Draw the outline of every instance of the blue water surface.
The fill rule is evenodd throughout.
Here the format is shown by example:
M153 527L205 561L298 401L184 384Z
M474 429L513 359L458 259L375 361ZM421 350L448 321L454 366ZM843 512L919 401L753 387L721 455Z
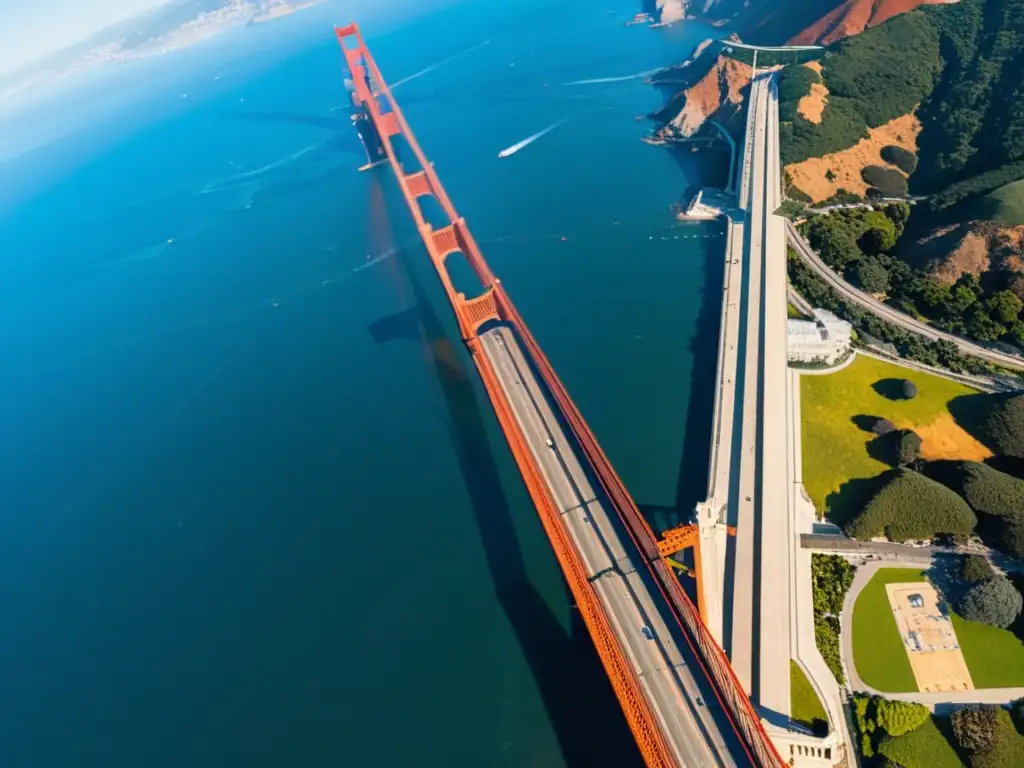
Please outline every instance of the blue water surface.
M20 768L380 765L531 766L638 764L637 752L581 623L388 169L357 174L364 155L350 122L341 59L330 25L352 16L350 4L334 2L91 79L59 105L36 106L32 124L12 116L0 168L0 764ZM665 31L623 26L637 2L454 1L371 6L358 18L380 67L393 82L466 52L394 91L457 206L630 489L657 525L671 523L704 492L722 249L719 225L674 225L668 206L698 181L692 158L645 145L639 116L660 106L664 97L638 78L572 85L575 81L625 77L681 61L712 30L694 21ZM512 157L498 160L498 151L566 117L568 122Z

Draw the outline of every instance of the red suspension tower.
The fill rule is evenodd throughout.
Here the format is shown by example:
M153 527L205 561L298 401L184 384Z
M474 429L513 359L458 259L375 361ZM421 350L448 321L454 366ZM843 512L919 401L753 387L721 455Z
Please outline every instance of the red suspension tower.
M713 688L752 765L777 768L783 763L724 655L659 551L659 542L644 519L504 289L487 264L464 219L459 216L414 135L367 48L355 23L335 29L352 79L356 119L373 124L384 156L391 166L456 317L460 333L471 354L538 514L640 749L648 766L673 766L677 763L661 732L636 675L587 576L586 569L560 518L558 510L477 334L485 323L496 320L513 328L547 388L656 583ZM468 298L455 289L445 261L456 252L462 253L484 288L478 296ZM445 215L445 224L436 229L425 219L419 200L430 196L436 201ZM398 158L392 137L403 136L419 168L408 173Z

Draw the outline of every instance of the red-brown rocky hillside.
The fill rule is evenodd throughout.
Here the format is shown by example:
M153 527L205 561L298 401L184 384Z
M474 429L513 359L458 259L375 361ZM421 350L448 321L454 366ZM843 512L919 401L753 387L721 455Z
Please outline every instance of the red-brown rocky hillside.
M788 43L793 45L828 44L862 32L867 28L876 26L893 17L914 9L922 5L943 3L947 0L846 0L844 2L791 38Z

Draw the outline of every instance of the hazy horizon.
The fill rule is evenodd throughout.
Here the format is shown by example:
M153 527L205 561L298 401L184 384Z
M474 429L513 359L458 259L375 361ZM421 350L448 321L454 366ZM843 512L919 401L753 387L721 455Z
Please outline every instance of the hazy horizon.
M84 41L93 35L117 23L167 4L170 0L107 0L102 4L84 4L74 0L44 0L38 3L19 5L1 13L4 22L0 27L0 76L10 75Z

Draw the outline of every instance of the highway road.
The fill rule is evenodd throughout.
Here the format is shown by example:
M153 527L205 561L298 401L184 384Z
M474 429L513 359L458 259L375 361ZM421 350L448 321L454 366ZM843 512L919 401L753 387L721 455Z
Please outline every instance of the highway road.
M787 258L784 219L774 214L782 202L781 164L779 135L777 79L769 72L763 77L764 101L764 187L754 186L764 199L761 209L764 232L762 251L763 294L761 348L760 411L761 429L758 545L759 557L756 587L760 590L757 620L758 624L759 655L757 700L762 709L780 715L790 715L791 599L790 580L794 538L794 521L788 484L789 470L789 422L786 408L788 367Z
M510 327L497 326L480 334L483 352L493 367L566 526L584 562L592 584L639 679L645 695L680 766L731 766L744 763L743 749L671 614L610 502L595 488L579 459L575 440L566 434Z
M749 207L752 177L753 137L749 123L743 146L738 150L741 158L738 178L731 182L737 189L737 210L730 213L727 223L724 274L712 441L706 502L698 506L698 521L701 529L702 577L706 614L703 618L713 636L732 658L731 639L732 592L727 590L726 579L727 562L735 562L735 541L726 541L725 526L736 526L736 496L739 490L733 483L734 452L742 446L742 432L736 420L736 398L744 378L744 370L739 364L747 308L742 296L747 250L747 216L745 212ZM750 692L749 663L745 676L733 661L733 667L745 689Z
M851 285L826 265L799 232L792 222L786 221L787 239L802 260L844 298L866 309L893 324L932 340L945 340L954 343L962 353L1013 369L1024 370L1024 358L985 347L961 337L935 328L889 306Z
M790 588L792 524L787 478L789 432L785 407L787 379L786 259L784 221L773 214L781 202L777 91L772 73L766 72L754 77L746 135L751 154L748 196L740 201L746 212L747 243L744 256L745 280L740 298L742 327L739 342L743 369L736 395L732 459L736 535L731 577L731 629L729 646L734 669L768 718L781 723L790 712L789 672L791 623Z
M734 670L746 689L756 698L756 652L758 641L756 630L757 604L759 600L756 566L758 544L757 537L758 493L761 363L763 245L765 237L765 119L768 97L765 77L761 76L752 82L747 125L747 138L751 157L748 201L744 208L746 215L747 241L742 263L746 278L740 295L742 328L738 346L742 369L738 387L733 442L731 487L736 488L731 507L735 510L735 534L732 581L730 657Z

